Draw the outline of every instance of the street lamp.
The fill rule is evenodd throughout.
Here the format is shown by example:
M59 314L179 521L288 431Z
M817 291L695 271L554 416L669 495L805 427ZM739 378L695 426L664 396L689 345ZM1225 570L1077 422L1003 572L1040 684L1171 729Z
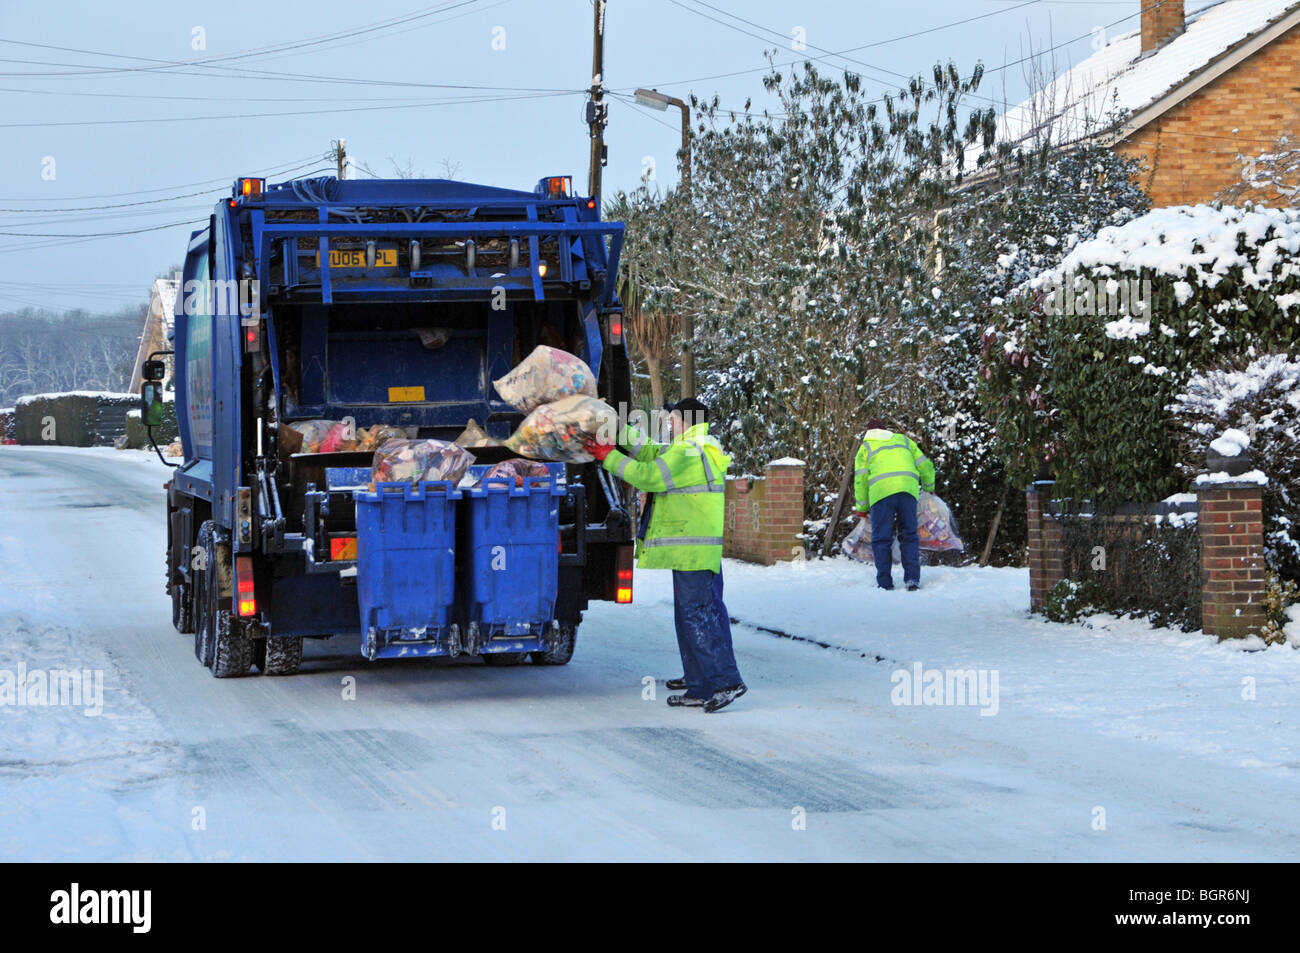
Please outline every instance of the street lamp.
M665 112L669 106L674 106L681 110L681 149L680 154L681 186L684 193L690 193L690 107L682 100L650 89L638 88L634 94L634 100L637 104ZM693 345L693 317L688 314L682 316L682 331L683 337L681 379L681 394L682 398L695 396L695 383Z

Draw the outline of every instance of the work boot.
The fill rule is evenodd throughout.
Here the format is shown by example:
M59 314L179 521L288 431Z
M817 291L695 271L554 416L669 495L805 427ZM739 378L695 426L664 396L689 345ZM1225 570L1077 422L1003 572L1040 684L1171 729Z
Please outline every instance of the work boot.
M671 707L704 707L709 700L694 697L684 694L673 695L667 696L667 704Z
M920 588L918 583L908 583L906 587L907 591L912 592L916 591Z
M681 691L687 688L685 676L677 678L669 679L666 682L666 688L673 691Z
M747 688L743 682L716 692L704 705L705 713L711 713L720 710L747 692Z

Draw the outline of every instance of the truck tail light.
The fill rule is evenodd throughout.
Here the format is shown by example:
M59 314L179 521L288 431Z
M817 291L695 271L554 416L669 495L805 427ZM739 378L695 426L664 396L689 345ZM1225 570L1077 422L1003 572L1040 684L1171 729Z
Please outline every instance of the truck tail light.
M623 332L623 325L621 317L617 316L611 319L610 328L610 333L611 343L621 343Z
M330 537L330 560L357 560L357 537Z
M248 617L257 614L257 609L254 588L254 580L252 556L237 556L236 561L236 614L241 617Z
M616 594L615 603L620 604L630 604L633 600L633 568L634 546L621 546L617 548L616 565Z
M243 349L244 353L254 353L260 350L260 321L255 319L242 325Z

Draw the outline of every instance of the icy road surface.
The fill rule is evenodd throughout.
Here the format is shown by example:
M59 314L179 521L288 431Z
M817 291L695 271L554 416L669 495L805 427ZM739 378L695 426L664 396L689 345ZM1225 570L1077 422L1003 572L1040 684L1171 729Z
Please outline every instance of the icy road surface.
M727 598L732 614L749 623L824 641L828 648L737 625L735 649L751 693L720 714L666 708L662 680L648 701L642 679L678 674L668 575L638 572L635 606L595 605L581 628L576 659L566 668L488 668L477 662L363 662L352 639L309 643L308 659L297 678L216 680L193 659L191 638L174 632L162 586L165 470L154 458L131 451L0 447L0 673L74 667L104 673L103 714L88 717L80 708L0 705L0 859L18 859L1030 859L1294 859L1300 856L1300 653L1287 647L1253 652L1130 622L1095 620L1092 626L1054 626L1027 617L1026 574L1008 570L927 570L920 594L876 592L864 568L843 560L769 568L727 563ZM998 678L996 705L899 705L895 680L919 662L923 671L970 668ZM352 677L357 698L344 700L344 682Z

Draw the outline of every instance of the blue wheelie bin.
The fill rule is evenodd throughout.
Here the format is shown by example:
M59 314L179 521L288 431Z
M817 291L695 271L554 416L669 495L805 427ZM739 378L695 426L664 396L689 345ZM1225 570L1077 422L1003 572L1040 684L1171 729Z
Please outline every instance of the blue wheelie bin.
M355 491L357 538L357 587L362 637L362 654L371 659L424 655L459 654L461 633L455 620L456 508L463 494L448 481L425 481L416 486L403 483L379 483L374 491Z
M470 652L484 653L545 651L555 615L559 564L559 501L565 494L565 466L560 463L550 463L547 477L527 477L521 487L512 479L489 481L464 490L460 578L462 611L466 622L464 640ZM490 467L479 465L470 468L469 479L477 482Z

